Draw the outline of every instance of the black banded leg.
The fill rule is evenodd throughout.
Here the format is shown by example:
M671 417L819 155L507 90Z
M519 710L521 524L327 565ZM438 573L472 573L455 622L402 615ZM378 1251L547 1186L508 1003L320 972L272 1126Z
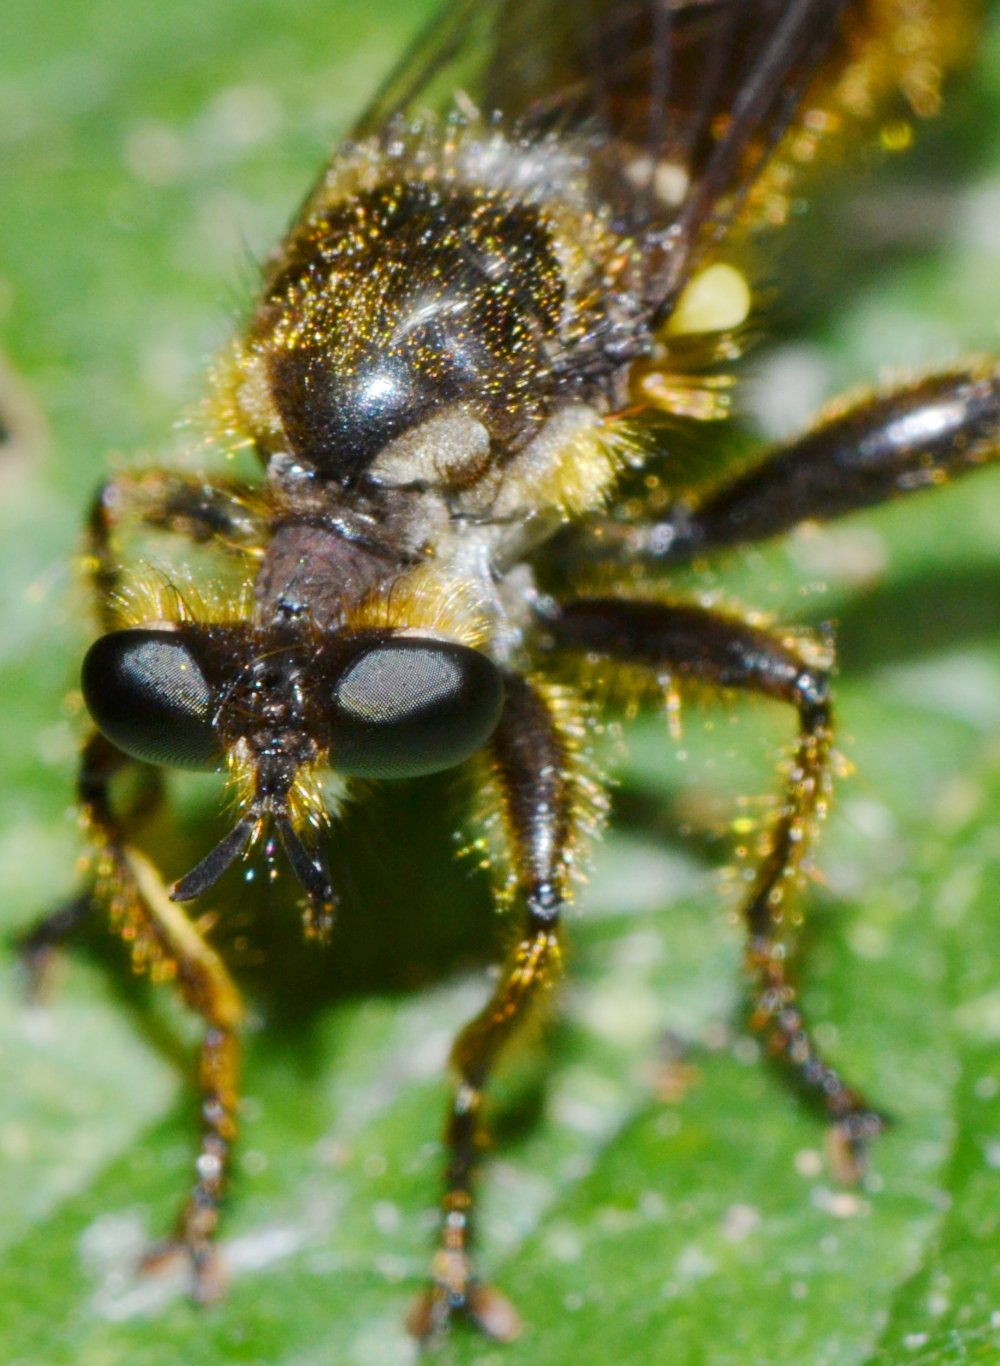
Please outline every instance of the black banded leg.
M585 537L569 541L565 554L586 559L610 556L679 563L723 547L760 541L783 533L806 521L824 522L923 488L939 486L1000 458L1000 366L991 360L955 367L887 392L877 392L852 402L834 403L810 432L767 453L759 464L690 507L683 507L664 520L647 524L604 523L588 529Z
M197 543L213 543L224 549L253 551L262 541L261 520L246 503L246 491L239 484L181 475L156 469L121 473L102 485L93 501L87 525L88 567L103 622L110 629L114 624L113 598L120 585L118 563L112 544L116 530L124 524L135 523L185 536Z
M604 658L613 664L638 665L669 672L673 678L761 694L794 706L799 716L799 735L779 808L768 833L767 845L744 909L748 933L747 966L754 992L750 1023L830 1121L836 1169L844 1179L856 1178L862 1167L865 1143L884 1127L884 1119L822 1059L802 1013L791 974L794 945L787 905L794 888L798 869L818 819L824 814L830 790L831 710L827 677L774 633L700 607L604 599L582 599L564 604L547 624L550 647Z
M520 934L489 1003L458 1035L450 1059L457 1078L445 1132L450 1156L445 1179L440 1247L434 1261L432 1286L413 1308L408 1327L424 1343L437 1339L455 1314L465 1315L490 1336L504 1341L517 1335L521 1327L515 1311L503 1296L477 1282L470 1256L474 1221L474 1175L483 1141L481 1114L484 1089L500 1056L549 991L561 968L560 914L570 894L569 868L588 819L584 809L600 801L582 772L577 731L579 718L567 694L543 693L517 674L505 675L506 704L491 745L492 782L500 809L521 921Z
M196 1297L204 1302L218 1298L224 1287L214 1244L221 1203L228 1180L231 1149L236 1134L240 1059L238 1033L242 1019L242 1000L223 963L182 909L170 899L158 871L130 841L110 802L109 785L117 773L132 762L97 733L84 748L78 787L81 808L95 846L98 899L109 906L113 925L130 946L136 970L148 970L154 978L175 980L185 1002L205 1020L206 1029L199 1056L199 1081L201 1136L195 1164L195 1178L172 1235L148 1256L145 1265L151 1267L178 1253L191 1262Z

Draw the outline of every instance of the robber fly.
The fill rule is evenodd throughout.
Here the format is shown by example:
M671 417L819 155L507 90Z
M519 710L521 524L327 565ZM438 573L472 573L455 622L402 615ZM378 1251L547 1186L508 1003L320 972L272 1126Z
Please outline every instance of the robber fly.
M253 450L261 473L250 482L156 468L118 473L101 488L89 517L87 557L104 632L85 655L81 689L95 728L83 751L77 791L93 848L94 890L141 966L172 979L205 1024L199 1067L201 1129L194 1180L166 1249L190 1259L197 1297L212 1300L221 1285L215 1241L239 1115L240 996L199 915L232 865L283 864L301 887L306 934L324 940L334 933L337 897L323 849L336 810L328 775L347 786L473 766L487 810L497 896L518 930L489 1000L456 1039L439 1241L429 1288L410 1315L413 1334L430 1341L462 1314L500 1340L518 1332L516 1310L477 1277L472 1236L483 1096L498 1062L560 975L561 922L607 805L588 742L593 698L615 692L662 707L685 684L761 695L785 703L798 724L794 750L744 903L752 1025L828 1121L844 1175L855 1174L884 1119L821 1055L792 985L791 901L804 852L829 800L832 736L829 648L671 593L670 568L964 474L998 455L1000 373L991 362L967 363L833 406L804 436L761 454L746 473L719 469L696 490L672 487L669 432L728 414L727 366L743 351L756 300L739 254L782 222L824 158L842 156L847 140L935 112L942 76L968 45L974 5L938 0L455 0L415 48L333 156L284 242L268 258L253 315L213 370L207 435L224 453ZM115 797L124 770L217 769L227 773L233 815L225 837L172 884L135 841L142 811ZM122 553L135 529L177 533L235 563L247 591L218 605L193 574L161 574ZM35 931L36 947L66 932L66 913Z

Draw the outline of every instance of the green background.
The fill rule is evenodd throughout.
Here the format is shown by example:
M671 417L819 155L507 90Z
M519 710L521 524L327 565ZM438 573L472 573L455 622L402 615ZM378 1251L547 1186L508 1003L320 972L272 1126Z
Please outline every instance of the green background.
M9 940L70 889L79 846L69 795L81 722L73 672L91 629L71 559L83 506L109 460L157 457L184 444L175 420L197 396L205 359L228 334L252 288L253 262L275 239L330 146L421 16L422 6L383 2L368 19L344 1L38 0L0 13L0 323L11 439L0 447L3 625L0 641L0 879L0 1364L105 1366L171 1363L397 1363L412 1357L401 1320L424 1275L438 1181L447 1041L482 998L496 931L482 884L447 858L453 814L443 782L403 789L354 814L341 833L338 866L348 902L341 936L326 955L302 953L293 908L237 906L225 930L252 999L243 1137L226 1232L233 1291L220 1309L197 1312L178 1281L137 1282L130 1272L146 1241L166 1229L190 1164L192 1026L169 998L131 980L115 945L97 928L64 961L48 1011L28 1008ZM500 1149L483 1182L482 1265L520 1307L527 1333L503 1350L461 1331L441 1353L443 1362L886 1365L1000 1360L1000 827L1000 470L726 563L706 588L795 622L837 621L842 748L855 771L841 782L811 899L807 1001L827 1051L897 1119L859 1192L838 1191L824 1166L821 1129L740 1034L740 943L725 877L727 824L768 791L789 718L763 707L692 707L680 748L655 717L631 727L631 758L606 741L618 779L614 821L572 938L560 1023L517 1061L500 1090ZM914 157L859 185L804 225L805 249L774 258L781 348L755 364L787 387L786 413L882 371L1000 348L1000 34L994 21L974 71ZM183 784L179 835L157 832L172 874L203 849L213 783ZM692 1072L683 1096L660 1101L666 1030ZM839 248L800 280L817 243Z

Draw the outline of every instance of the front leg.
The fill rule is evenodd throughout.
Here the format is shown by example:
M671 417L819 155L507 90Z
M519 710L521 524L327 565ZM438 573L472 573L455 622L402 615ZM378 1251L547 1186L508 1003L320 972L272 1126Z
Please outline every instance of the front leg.
M73 897L50 910L17 939L16 944L27 975L29 995L33 1001L44 999L57 957L68 941L75 937L99 910L93 886L87 885ZM142 781L126 807L116 816L119 832L131 841L137 829L150 820L162 805L164 790L161 770L143 766Z
M862 1169L866 1143L884 1127L884 1118L823 1059L802 1012L793 978L796 917L789 905L803 856L829 802L832 722L828 676L776 633L699 606L596 598L571 601L554 610L546 625L549 647L616 664L649 667L660 686L662 676L764 695L795 707L800 729L780 804L769 830L758 870L743 909L748 935L746 962L752 985L751 1028L764 1034L769 1051L789 1070L808 1097L822 1109L829 1121L835 1169L844 1180L856 1179Z
M506 705L491 744L492 781L510 862L510 886L521 920L520 933L490 1001L458 1036L450 1058L457 1080L445 1130L449 1157L442 1208L441 1243L434 1262L432 1286L417 1303L408 1323L413 1334L424 1343L438 1338L454 1315L463 1314L494 1339L509 1340L521 1330L516 1312L502 1294L478 1282L471 1261L474 1214L474 1174L483 1140L481 1112L485 1087L502 1053L548 994L561 968L560 915L571 894L570 870L582 841L604 807L600 793L586 773L581 749L582 727L578 706L566 690L540 689L514 673L505 675Z
M225 1287L215 1247L221 1203L226 1189L237 1122L239 1071L239 1031L242 1019L241 997L222 961L196 926L170 897L156 868L129 840L121 817L114 812L110 799L111 779L133 762L97 733L84 748L79 779L80 807L95 848L97 879L96 898L108 906L113 926L131 947L134 968L149 971L155 980L175 980L185 1002L203 1018L206 1028L199 1055L200 1142L195 1162L195 1178L171 1235L148 1256L144 1265L150 1269L178 1254L191 1262L196 1299L205 1302L219 1298Z

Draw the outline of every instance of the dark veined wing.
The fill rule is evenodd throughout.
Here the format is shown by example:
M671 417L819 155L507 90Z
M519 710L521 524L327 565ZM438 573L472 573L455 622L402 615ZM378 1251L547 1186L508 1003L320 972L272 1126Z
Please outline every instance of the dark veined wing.
M596 185L618 214L623 227L643 240L648 256L648 304L665 312L690 272L692 258L723 233L795 113L803 93L838 30L848 0L576 0L454 0L390 78L357 127L356 136L375 135L394 120L466 105L516 136L571 135L585 148Z

